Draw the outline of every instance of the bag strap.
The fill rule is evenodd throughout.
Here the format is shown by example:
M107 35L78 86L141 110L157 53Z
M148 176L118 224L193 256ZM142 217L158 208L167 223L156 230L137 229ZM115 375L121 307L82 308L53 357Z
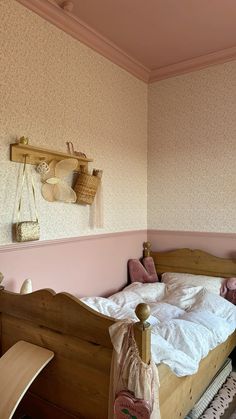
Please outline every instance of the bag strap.
M19 201L17 213L17 224L19 223L21 210L22 206L22 201L23 189L25 181L26 173L26 163L27 155L25 155L24 158L24 163L22 177L21 188ZM36 222L38 222L38 213L36 205L36 199L35 188L32 173L31 169L30 171L30 176L32 191L34 204L34 208L35 212Z
M68 151L68 153L74 155L75 154L74 151L74 147L72 142L70 141L71 142L66 142L67 147Z

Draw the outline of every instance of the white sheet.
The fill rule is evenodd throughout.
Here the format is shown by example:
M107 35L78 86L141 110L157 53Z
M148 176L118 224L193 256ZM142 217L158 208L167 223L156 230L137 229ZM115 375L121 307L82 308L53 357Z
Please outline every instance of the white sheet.
M148 320L152 325L152 358L157 364L161 362L167 364L176 375L181 376L194 374L197 371L200 360L207 355L210 350L226 340L229 335L234 332L236 325L236 307L228 301L217 295L211 293L202 287L183 287L185 286L176 287L165 285L160 283L150 284L133 283L122 291L106 299L99 297L94 297L82 298L82 301L94 309L106 315L119 319L130 318L135 321L137 321L134 311L135 306L140 302L144 302L149 304L151 308L151 315Z

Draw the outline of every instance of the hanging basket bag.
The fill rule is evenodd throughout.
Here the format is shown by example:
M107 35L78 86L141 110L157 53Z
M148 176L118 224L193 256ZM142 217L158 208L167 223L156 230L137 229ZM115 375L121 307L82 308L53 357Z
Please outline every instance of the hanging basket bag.
M77 198L76 202L79 204L86 204L90 205L93 203L96 193L101 182L102 172L103 171L94 169L92 174L89 174L85 172L83 167L81 167L81 172L79 173L74 187L74 191L76 192Z

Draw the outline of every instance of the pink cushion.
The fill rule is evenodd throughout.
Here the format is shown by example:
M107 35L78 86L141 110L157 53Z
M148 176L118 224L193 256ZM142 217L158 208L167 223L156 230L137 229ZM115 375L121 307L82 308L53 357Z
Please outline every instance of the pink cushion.
M236 305L236 278L234 277L230 278L226 278L221 287L220 294L223 297L229 301L233 304Z
M157 276L154 263L151 257L148 257L143 260L146 266L144 267L141 262L137 259L130 259L128 262L128 266L130 278L131 282L137 282L148 283L157 282L158 280L158 276Z
M127 391L121 391L117 396L115 400L114 407L115 419L123 419L127 418L128 419L132 418L143 419L150 419L151 414L151 410L149 402L142 399L136 399L133 394Z
M148 256L150 257L147 257L143 258L142 262L148 273L151 277L151 281L148 282L154 282L158 281L158 278L154 262L152 257Z
M236 290L228 290L226 294L225 298L233 304L236 305Z

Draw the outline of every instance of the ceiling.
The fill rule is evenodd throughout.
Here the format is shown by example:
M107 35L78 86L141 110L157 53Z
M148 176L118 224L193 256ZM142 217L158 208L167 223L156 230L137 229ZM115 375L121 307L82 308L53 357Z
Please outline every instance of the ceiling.
M17 0L38 13L70 34L88 45L140 78L148 82L179 74L218 63L236 59L236 0L231 0Z

